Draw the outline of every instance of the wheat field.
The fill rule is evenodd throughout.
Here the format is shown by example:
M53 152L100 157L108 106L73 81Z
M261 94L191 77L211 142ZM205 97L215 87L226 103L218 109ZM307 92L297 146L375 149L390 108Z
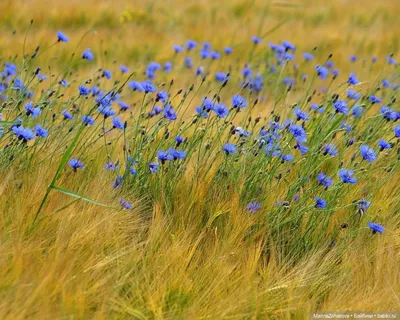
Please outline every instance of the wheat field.
M396 0L279 1L249 0L80 1L1 0L0 11L0 319L310 319L312 312L392 312L400 310L400 120L399 90L400 2Z

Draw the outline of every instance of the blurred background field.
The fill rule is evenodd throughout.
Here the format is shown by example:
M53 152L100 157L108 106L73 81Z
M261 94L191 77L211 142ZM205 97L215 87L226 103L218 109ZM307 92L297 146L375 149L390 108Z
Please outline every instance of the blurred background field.
M394 311L400 309L400 231L399 227L400 195L398 170L387 183L376 170L369 177L372 186L343 196L349 201L368 193L374 195L372 216L384 219L387 230L383 236L364 232L340 230L336 247L318 243L318 236L310 236L312 250L305 250L291 259L281 256L282 250L266 225L258 230L259 218L243 212L237 195L219 204L202 203L210 188L212 176L192 195L190 185L178 184L175 193L167 200L174 204L166 211L162 200L151 204L130 194L134 209L128 214L84 202L78 202L42 222L38 228L31 229L33 217L59 161L57 157L45 161L47 166L31 166L25 172L15 165L0 172L0 319L308 319L311 312L348 310L371 311ZM120 64L126 65L139 75L150 61L164 62L174 59L172 45L186 43L187 39L211 42L218 51L231 45L240 64L219 60L212 70L240 69L252 48L250 40L253 35L263 38L263 48L254 54L254 63L262 61L267 43L288 40L296 44L298 52L315 50L316 60L324 62L331 53L345 80L351 70L365 80L389 69L384 58L393 53L398 55L400 44L400 0L279 1L243 0L133 1L72 0L68 1L0 0L0 63L21 59L25 41L25 53L32 53L39 44L41 52L34 61L48 75L72 71L76 78L102 68L117 69ZM62 182L92 198L109 204L115 196L107 191L110 183L101 170L104 165L98 158L84 177L72 179L67 175ZM73 53L79 56L89 46L95 52L96 61L88 67L83 64L65 65ZM64 194L53 193L42 215L51 215L70 199ZM178 86L188 86L191 80L177 68L171 74ZM69 46L55 46L57 29L69 36ZM331 233L334 224L340 224L348 212L340 208L326 232ZM270 102L260 101L256 113L266 115ZM293 101L305 92L295 90L288 97ZM277 197L272 192L265 201L272 206ZM370 64L372 55L380 58L373 69ZM214 209L204 222L203 212L208 208ZM349 61L350 55L358 55L357 65ZM398 64L393 79L399 79ZM72 93L77 86L65 90ZM190 203L185 196L190 193Z

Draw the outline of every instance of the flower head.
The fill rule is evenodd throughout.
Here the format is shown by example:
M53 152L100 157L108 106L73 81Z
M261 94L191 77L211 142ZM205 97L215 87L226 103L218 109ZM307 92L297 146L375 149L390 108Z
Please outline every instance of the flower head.
M93 53L92 53L90 48L88 48L83 52L82 57L83 59L91 61L95 58L94 57Z
M323 199L318 197L315 197L315 208L324 209L326 206L326 200Z
M332 179L330 177L323 173L319 173L317 179L319 184L327 188L333 184Z
M58 31L57 34L57 38L58 40L56 41L61 42L68 42L69 40L67 36L63 33L60 31Z
M239 95L234 95L232 98L232 107L235 108L241 109L246 107L247 105L247 103L245 98Z
M225 143L227 144L224 144L223 148L222 148L224 152L228 155L236 153L237 147L233 144L229 143Z
M372 230L373 234L379 233L383 233L385 230L385 228L381 225L371 222L368 222L368 227Z
M128 202L121 198L120 200L120 204L122 207L123 208L127 210L133 209L132 208L132 204Z
M254 214L255 213L260 210L261 206L261 203L257 201L252 201L254 202L250 202L247 206L247 210Z
M358 181L357 180L353 175L354 175L354 171L352 170L348 170L343 168L339 170L339 175L343 183L354 184Z
M69 162L68 164L76 173L77 169L84 169L84 167L83 163L79 160L75 158L71 159Z
M371 163L378 158L374 150L367 145L362 145L360 148L360 152L363 159Z
M48 136L48 130L45 129L38 124L34 126L34 130L36 134L36 136L40 137L44 137L43 138Z

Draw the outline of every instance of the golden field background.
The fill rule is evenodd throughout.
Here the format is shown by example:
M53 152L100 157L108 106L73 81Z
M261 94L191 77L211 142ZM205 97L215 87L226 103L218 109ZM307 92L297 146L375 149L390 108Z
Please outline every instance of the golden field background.
M370 233L355 237L345 233L341 235L343 243L329 250L312 251L294 266L288 261L282 261L267 230L260 230L251 241L242 241L255 217L243 214L238 199L230 199L229 207L238 207L229 214L229 229L220 230L213 225L213 215L202 230L198 230L198 220L204 207L202 197L211 185L207 180L191 199L192 207L185 198L191 187L182 183L181 192L172 199L177 210L163 213L160 206L149 207L142 199L135 199L135 211L127 215L86 203L77 203L43 221L38 229L31 230L33 215L56 168L32 166L29 176L19 174L16 167L0 174L0 319L308 319L313 311L391 311L400 310L400 230L388 226L384 237L373 237ZM369 60L373 54L383 58L390 53L400 51L400 1L259 1L201 1L44 1L0 0L0 54L2 63L10 57L21 55L26 31L34 19L27 41L27 51L33 51L38 44L45 48L55 41L55 31L63 30L80 53L86 46L102 53L95 65L102 67L116 63L129 65L132 69L153 60L163 61L171 57L171 44L182 43L189 39L210 41L219 48L231 44L238 52L245 51L251 35L262 35L270 31L264 42L286 40L294 42L300 50L309 51L317 45L321 55L333 54L343 73L351 69L347 59L352 53ZM385 195L374 206L396 214L386 222L396 226L400 205L387 199L399 199L398 177L374 192ZM93 170L83 191L87 195L108 202L104 190L107 183L100 171ZM51 214L65 201L66 196L54 193L43 215ZM76 48L72 46L57 52L57 58L64 62ZM268 262L263 259L262 250L267 245L274 252ZM37 60L45 66L52 55L44 53ZM219 215L229 203L221 203ZM75 186L79 188L82 181L75 180Z

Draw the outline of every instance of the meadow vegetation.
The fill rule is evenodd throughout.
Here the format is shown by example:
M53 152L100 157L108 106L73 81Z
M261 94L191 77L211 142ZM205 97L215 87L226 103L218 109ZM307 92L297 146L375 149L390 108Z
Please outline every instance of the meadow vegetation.
M400 136L399 75L400 6L397 1L300 1L286 2L253 0L191 1L0 1L0 319L308 319L314 311L396 311L400 305Z

